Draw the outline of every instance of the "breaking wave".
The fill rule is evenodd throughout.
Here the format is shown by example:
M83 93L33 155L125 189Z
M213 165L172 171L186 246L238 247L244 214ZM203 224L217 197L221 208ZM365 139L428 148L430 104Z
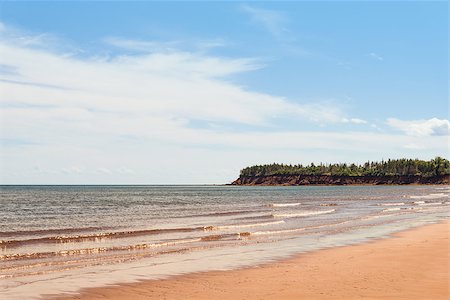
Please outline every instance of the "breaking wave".
M176 233L198 231L208 230L209 226L202 226L200 227L169 228L165 229L156 229L140 230L132 231L110 232L90 234L86 235L64 236L57 236L36 238L19 240L6 240L0 241L0 246L17 246L26 244L43 243L65 243L87 241L95 241L100 239L109 238L122 238L138 236L149 235L163 234L170 233Z
M434 199L445 198L449 198L450 196L450 195L443 193L434 193L426 195L422 195L414 196L415 195L409 196L412 199Z
M444 203L442 202L426 202L418 204L420 206L431 206L440 205Z
M383 210L383 212L395 211L399 211L414 210L420 210L419 208L415 207L397 207L393 208L388 208Z
M282 234L286 234L300 232L307 230L316 229L320 229L322 228L335 226L344 224L354 221L352 220L347 220L343 221L329 224L326 224L314 226L305 227L289 229L280 230L264 231L260 231L254 232L249 234L257 236L260 235L269 235Z
M254 227L276 225L286 223L282 220L279 221L243 224L221 225L217 226L210 226L188 227L178 228L156 229L129 231L114 232L98 233L86 235L64 236L58 236L35 238L19 240L0 240L0 247L12 247L21 246L29 244L65 243L92 241L97 241L101 239L121 238L125 238L138 236L153 235L172 233L181 233L199 231L224 230L238 228L249 228Z
M200 214L190 215L184 216L180 216L180 218L199 217L211 217L218 216L216 217L227 216L240 215L245 214L249 214L267 211L271 211L266 209L267 210L249 210L235 211L215 212Z
M0 231L0 237L25 236L39 235L56 234L66 234L84 232L89 232L102 230L116 228L114 227L83 227L81 228L59 228L53 229L31 230L9 231Z
M227 225L219 226L212 226L207 230L221 230L226 229L243 228L247 228L264 226L268 226L282 224L286 222L282 220L279 221L269 222L260 223L244 224Z
M301 203L273 203L268 206L272 207L293 207L301 205Z
M167 242L155 243L147 244L147 243L132 245L122 246L106 247L102 247L79 249L57 251L45 252L28 253L20 254L12 254L0 255L0 260L12 260L31 259L44 258L64 256L83 255L103 253L107 252L116 251L123 251L140 250L150 248L154 248L168 246L173 246L181 244L191 243L198 242L202 241L202 238L192 238L190 239L183 239Z
M317 215L326 214L332 213L336 211L335 209L329 209L331 210L313 211L306 211L295 213L276 214L273 214L273 217L278 218L288 218L301 217Z

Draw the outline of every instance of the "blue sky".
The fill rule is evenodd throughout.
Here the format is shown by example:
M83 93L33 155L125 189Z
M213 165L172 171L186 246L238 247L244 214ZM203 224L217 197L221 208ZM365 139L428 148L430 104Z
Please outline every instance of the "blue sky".
M438 155L448 157L449 136L448 81L448 2L89 2L0 2L0 46L1 144L2 183L225 183L237 176L240 168L257 163L354 162L402 157L429 159Z

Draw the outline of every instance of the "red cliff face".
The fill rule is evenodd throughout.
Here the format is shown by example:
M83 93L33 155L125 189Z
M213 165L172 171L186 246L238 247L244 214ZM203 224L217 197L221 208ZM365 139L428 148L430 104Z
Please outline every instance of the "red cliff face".
M306 185L392 185L415 184L450 184L450 175L444 175L431 177L413 176L341 176L319 175L271 175L269 176L241 176L231 184L234 185L265 185L270 186L283 185L287 186Z

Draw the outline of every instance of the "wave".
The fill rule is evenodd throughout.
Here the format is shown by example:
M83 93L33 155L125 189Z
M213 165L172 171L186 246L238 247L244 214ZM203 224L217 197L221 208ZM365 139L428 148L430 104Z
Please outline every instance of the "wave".
M88 255L93 255L102 253L126 251L141 250L174 246L191 243L216 241L226 239L237 239L243 236L247 236L251 234L239 233L227 233L229 234L208 235L200 237L180 239L165 242L151 243L146 243L122 246L102 247L92 248L74 249L57 251L14 254L10 254L0 255L0 261L16 261L34 259L41 259L57 257ZM165 253L169 250L164 250L166 251L161 253ZM187 248L183 250L190 250Z
M395 208L388 208L383 210L383 212L395 211L399 211L402 209L398 207Z
M335 209L329 209L331 210L315 211L306 211L295 213L277 214L275 214L271 215L276 218L286 218L301 217L317 215L326 214L332 213L336 211Z
M383 209L382 211L374 214L371 214L361 217L360 220L368 220L382 218L394 216L397 216L410 213L414 211L422 211L425 209L424 208L417 206L413 206L415 207L392 207ZM397 213L387 214L387 212L395 212Z
M371 215L361 218L362 221L363 219L363 221L376 219L384 217L394 216L401 215L398 213L396 214L391 214L375 215Z
M267 235L282 234L300 232L307 230L324 228L325 227L330 227L345 224L350 222L353 220L347 220L343 221L329 224L325 224L321 225L306 227L297 228L280 230L264 231L259 231L248 234L259 236L257 235Z
M231 219L237 221L248 220L261 220L272 219L275 217L271 214L265 214L263 215L249 216L237 218L236 218Z
M449 198L450 196L450 195L443 193L434 193L426 195L413 196L413 195L408 197L410 198L413 199L434 199L445 198Z
M401 206L406 204L403 202L399 202L397 203L383 203L377 204L380 206Z
M276 225L285 223L285 221L281 220L282 221L266 222L262 223L244 224L229 225L217 226L212 226L210 230L221 230L226 229L243 228L247 228L265 226Z
M420 210L420 208L414 207L396 207L394 208L388 208L383 210L383 212L396 211L414 210Z
M442 202L425 202L423 203L418 204L421 206L429 206L440 205L444 203Z
M190 239L183 239L167 242L156 243L146 244L148 243L123 246L106 247L75 249L58 251L46 252L27 253L21 254L12 254L0 255L0 261L7 260L36 259L66 256L81 255L96 254L114 251L122 251L141 250L149 248L155 248L167 246L173 246L181 244L191 243L198 242L202 241L202 238L192 238Z
M23 236L41 235L50 234L68 234L73 233L86 232L104 230L112 229L118 227L84 227L80 228L61 228L51 229L31 230L9 231L0 231L0 237Z
M301 203L273 203L268 206L272 207L292 207L301 205Z
M11 247L16 246L21 246L26 244L47 243L66 243L88 241L95 241L100 239L113 238L123 238L139 236L146 235L153 235L171 233L191 232L196 231L205 231L209 230L214 226L202 226L200 227L187 227L177 228L155 229L142 230L130 231L110 232L90 234L86 235L64 236L57 236L37 238L18 240L6 240L0 241L0 246L7 246Z
M202 217L221 216L231 216L235 215L248 214L267 211L269 210L245 210L243 211L232 211L218 212L214 212L202 214L189 215L185 216L180 216L176 218Z
M74 257L74 259L64 260L54 260L22 265L14 265L2 269L2 271L6 270L10 271L4 275L0 275L0 279L21 277L28 276L43 275L58 272L78 269L87 267L100 266L107 264L116 264L134 261L137 259L142 258L154 257L155 255L174 254L178 254L189 251L202 250L206 248L204 247L191 246L187 248L168 249L166 250L156 252L144 252L130 253L128 250L127 253L115 254L108 256L86 257L87 258ZM25 272L13 272L17 270L29 270ZM44 270L34 271L37 268L41 268L41 267L45 268Z
M426 206L439 205L448 203L450 202L432 202L420 201L417 201L413 202L413 204L421 206Z
M259 231L251 233L248 234L257 236L262 235L272 235L279 234L292 233L297 232L304 231L308 228L293 228L295 229L290 229L271 231Z
M0 240L0 247L15 247L30 244L66 243L90 241L96 241L100 239L125 238L138 236L151 235L188 232L202 231L221 230L237 228L246 228L275 225L283 223L285 221L276 221L272 222L230 225L212 226L188 227L176 228L154 229L130 231L112 232L98 233L86 235L66 236L57 236L16 240Z

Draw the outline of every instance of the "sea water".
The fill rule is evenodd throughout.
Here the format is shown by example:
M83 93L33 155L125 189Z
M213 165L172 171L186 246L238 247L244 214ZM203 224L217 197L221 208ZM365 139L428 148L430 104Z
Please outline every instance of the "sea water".
M386 236L397 231L450 218L450 189L446 186L338 186L254 187L238 186L1 186L0 194L0 299L32 299L54 294L75 293L82 288L160 278L192 272L229 269L264 263L302 252L355 243Z

